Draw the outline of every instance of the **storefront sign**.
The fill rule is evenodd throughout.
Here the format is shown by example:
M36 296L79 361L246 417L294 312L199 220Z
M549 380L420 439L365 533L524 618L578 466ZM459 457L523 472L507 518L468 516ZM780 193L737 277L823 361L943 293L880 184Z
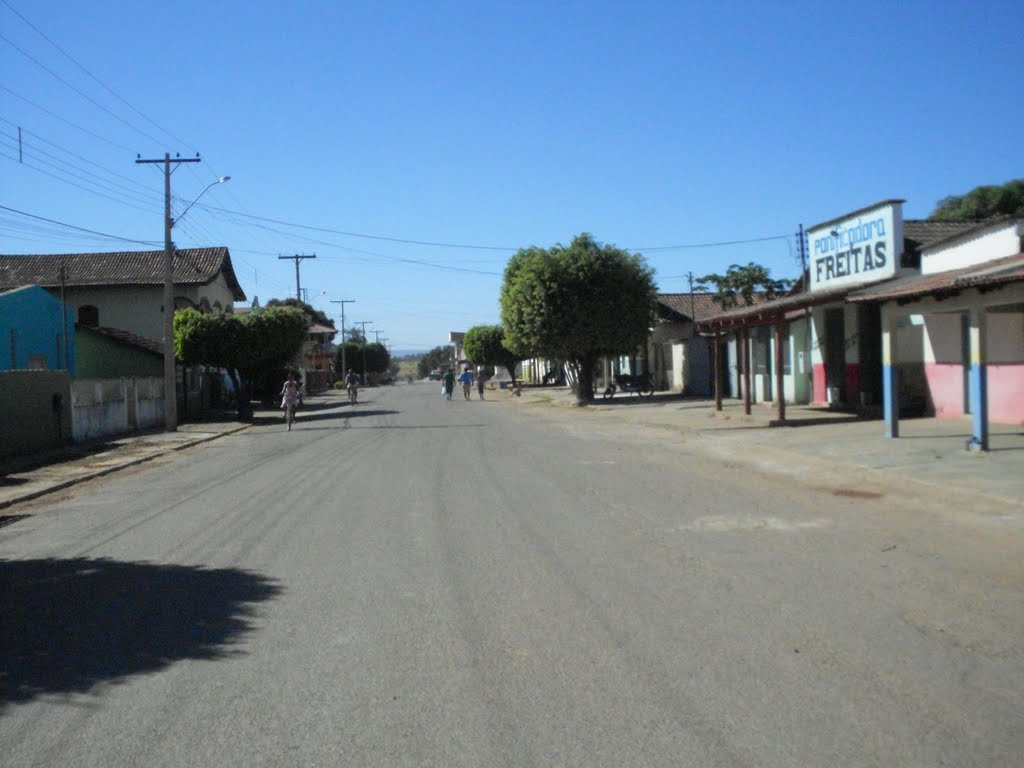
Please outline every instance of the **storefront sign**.
M900 203L889 203L859 212L849 217L824 224L808 231L810 288L816 290L873 282L895 275L902 252L902 216Z

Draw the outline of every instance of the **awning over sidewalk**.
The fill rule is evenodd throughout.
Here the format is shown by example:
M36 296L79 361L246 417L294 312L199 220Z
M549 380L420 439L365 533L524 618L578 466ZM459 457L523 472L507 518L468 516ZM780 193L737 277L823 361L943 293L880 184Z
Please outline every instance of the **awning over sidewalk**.
M1024 281L1024 252L1016 255L990 261L976 265L932 274L907 276L851 292L848 298L849 302L878 302L894 300L901 305L926 296L931 296L940 299L956 295L968 288L989 288Z

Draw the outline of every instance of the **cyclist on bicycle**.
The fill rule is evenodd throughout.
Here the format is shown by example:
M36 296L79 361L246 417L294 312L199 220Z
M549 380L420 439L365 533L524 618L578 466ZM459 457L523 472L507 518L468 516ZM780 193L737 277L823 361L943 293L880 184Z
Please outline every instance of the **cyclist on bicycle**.
M348 392L349 398L351 403L355 404L357 400L357 396L359 380L358 374L357 376L352 369L349 369L345 377L346 388Z

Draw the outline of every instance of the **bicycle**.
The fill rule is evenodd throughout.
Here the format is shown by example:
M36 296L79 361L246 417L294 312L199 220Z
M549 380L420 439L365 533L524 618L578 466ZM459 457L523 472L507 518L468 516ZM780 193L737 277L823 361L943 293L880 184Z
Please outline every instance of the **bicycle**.
M288 431L291 431L295 416L296 405L293 403L288 403L285 407L285 414L284 418L287 425Z
M350 404L354 405L357 404L357 395L358 391L357 387L353 385L350 385L347 387Z
M613 397L618 390L640 395L642 397L649 397L653 395L655 390L654 381L650 374L638 374L634 375L622 374L616 374L603 393L605 400Z

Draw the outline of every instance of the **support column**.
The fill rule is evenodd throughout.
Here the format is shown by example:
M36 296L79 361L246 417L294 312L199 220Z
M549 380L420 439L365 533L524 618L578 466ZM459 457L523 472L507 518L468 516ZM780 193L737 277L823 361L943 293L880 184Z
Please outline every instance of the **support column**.
M970 374L970 401L972 413L972 436L968 445L971 451L989 451L989 441L987 393L987 323L984 308L975 306L968 311L971 367Z
M894 319L883 305L882 313L882 381L883 411L887 438L899 438L898 416L899 412L899 396L896 378L896 362L894 358L896 328Z
M774 327L774 357L775 379L775 392L778 420L784 422L786 417L785 412L785 400L784 385L783 362L784 359L783 350L785 322L779 321Z
M713 356L714 360L714 387L715 411L722 411L722 401L721 382L722 378L721 363L721 340L720 333L716 330L714 338Z
M751 384L750 361L750 340L749 327L742 328L741 339L742 350L741 352L742 368L742 382L744 405L744 412L747 416L751 414Z

